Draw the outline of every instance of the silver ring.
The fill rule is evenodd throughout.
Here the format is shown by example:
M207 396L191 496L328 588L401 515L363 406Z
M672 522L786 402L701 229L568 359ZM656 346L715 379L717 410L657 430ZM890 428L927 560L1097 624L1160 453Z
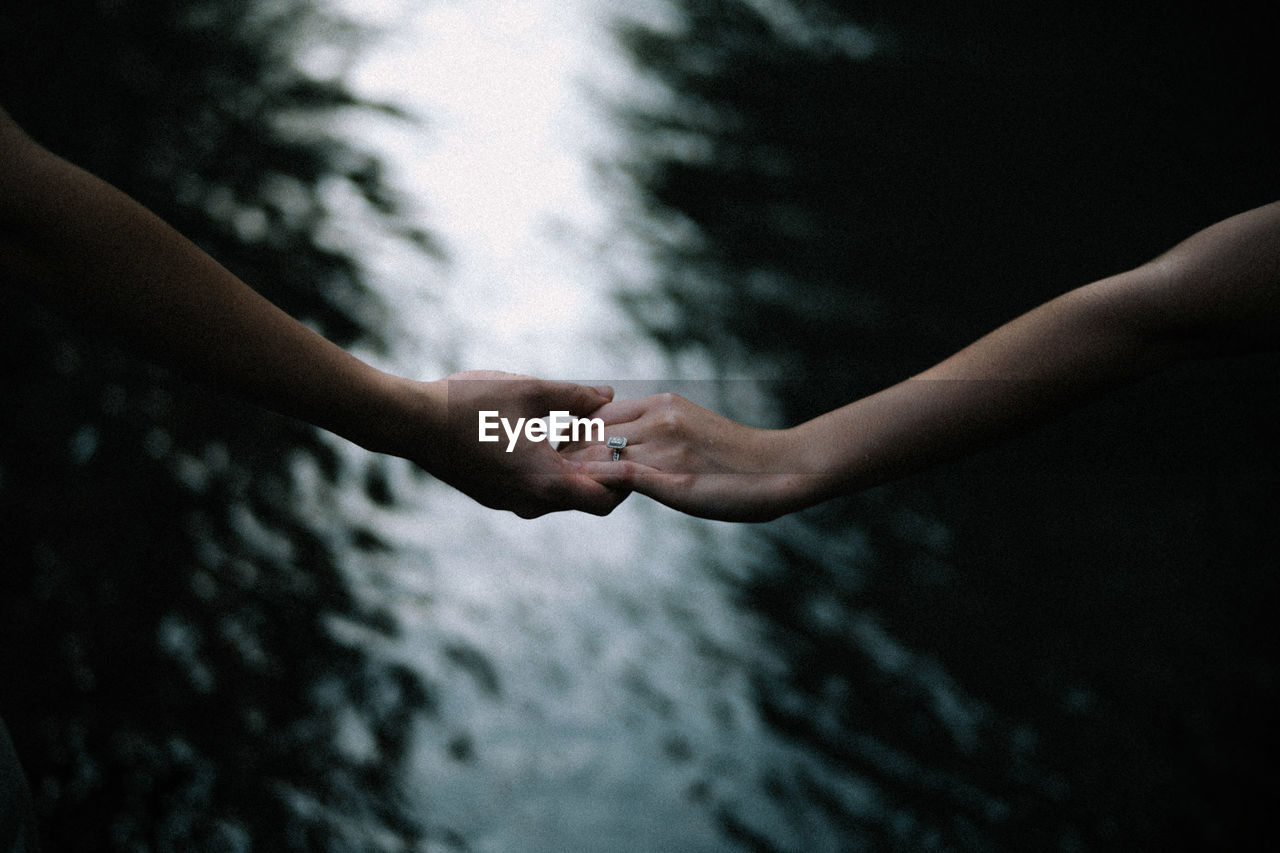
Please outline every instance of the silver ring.
M621 450L627 446L628 439L620 436L609 437L605 446L612 449L612 461L619 461L621 457Z

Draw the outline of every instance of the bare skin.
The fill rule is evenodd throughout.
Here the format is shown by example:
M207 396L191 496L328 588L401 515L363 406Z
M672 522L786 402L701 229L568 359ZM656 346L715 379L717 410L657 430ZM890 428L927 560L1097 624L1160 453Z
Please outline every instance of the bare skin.
M1073 407L1102 392L1182 359L1280 349L1280 203L1272 203L1209 226L1142 267L1075 289L1015 319L917 376L790 429L764 430L735 423L673 394L611 403L595 414L607 424L607 433L629 438L623 460L614 463L600 445L577 445L563 450L603 484L638 491L677 509L711 519L763 521L950 459Z
M554 408L586 416L612 398L611 390L491 372L467 372L432 382L413 381L377 370L290 317L141 205L113 187L38 146L0 108L0 281L25 289L91 327L104 330L146 356L197 379L271 409L315 424L369 449L407 458L486 505L530 517L567 508L607 515L625 495L595 481L545 443L523 442L515 453L497 453L476 441L475 422L449 416L451 406L468 397L512 417L543 415Z

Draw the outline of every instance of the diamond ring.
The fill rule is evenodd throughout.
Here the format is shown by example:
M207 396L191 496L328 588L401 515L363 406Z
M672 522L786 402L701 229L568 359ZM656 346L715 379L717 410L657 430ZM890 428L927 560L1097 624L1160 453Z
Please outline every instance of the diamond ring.
M619 461L621 454L621 450L626 447L628 442L627 438L618 436L614 436L609 438L606 442L606 447L612 449L612 461Z

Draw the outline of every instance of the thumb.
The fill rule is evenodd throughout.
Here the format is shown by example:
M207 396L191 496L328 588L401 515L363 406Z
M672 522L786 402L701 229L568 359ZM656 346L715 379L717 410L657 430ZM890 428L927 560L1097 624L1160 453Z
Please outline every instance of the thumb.
M560 509L577 510L601 516L607 515L628 496L629 491L615 488L600 482L587 474L581 463L570 461L554 454L559 472L548 498Z
M633 491L646 495L665 504L679 496L680 489L679 476L663 472L658 469L628 460L616 461L577 461L582 474L611 489Z

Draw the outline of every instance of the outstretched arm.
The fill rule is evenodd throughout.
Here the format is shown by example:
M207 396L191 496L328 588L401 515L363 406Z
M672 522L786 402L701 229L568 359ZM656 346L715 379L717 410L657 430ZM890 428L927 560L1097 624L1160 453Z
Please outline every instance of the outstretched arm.
M494 374L465 374L434 382L415 382L374 369L281 311L152 213L120 191L38 146L0 109L0 281L32 290L36 296L95 327L102 327L152 359L269 408L319 425L367 448L409 458L487 505L531 516L569 507L604 514L619 502L617 494L585 476L547 446L527 443L516 453L494 456L475 441L474 426L449 418L449 390L457 397L472 396L464 378L505 379L486 383L485 405L519 416L545 415L549 408L587 414L609 398L591 387Z
M601 482L637 490L681 510L712 518L747 520L770 518L952 458L1072 407L1098 393L1183 358L1280 348L1280 203L1274 203L1214 224L1142 267L1071 291L1008 323L920 375L788 430L757 430L731 422L676 396L617 402L600 411L611 433L629 437L623 462L604 462L599 447L569 449Z

